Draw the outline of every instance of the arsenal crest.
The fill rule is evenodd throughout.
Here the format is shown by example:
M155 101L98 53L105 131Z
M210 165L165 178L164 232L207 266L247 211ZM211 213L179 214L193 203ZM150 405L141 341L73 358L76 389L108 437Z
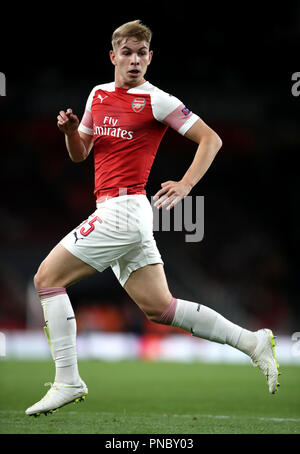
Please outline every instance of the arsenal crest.
M134 111L134 112L138 113L142 111L146 104L146 99L144 98L134 98L132 102L132 108Z

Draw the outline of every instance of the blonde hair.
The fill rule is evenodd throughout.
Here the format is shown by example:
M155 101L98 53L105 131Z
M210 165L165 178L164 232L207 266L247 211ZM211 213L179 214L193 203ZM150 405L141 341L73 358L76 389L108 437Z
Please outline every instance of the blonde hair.
M146 41L150 45L151 40L152 36L152 31L146 25L142 24L140 20L135 20L126 23L117 28L113 33L112 38L112 46L115 50L120 44L124 38L128 38L133 37L140 41Z

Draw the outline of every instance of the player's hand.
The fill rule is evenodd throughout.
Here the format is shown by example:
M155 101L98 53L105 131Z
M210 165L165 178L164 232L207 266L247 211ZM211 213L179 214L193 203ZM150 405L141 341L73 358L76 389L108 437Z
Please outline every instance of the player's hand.
M190 192L192 188L192 186L182 181L177 182L175 181L168 181L161 184L162 188L154 195L153 200L157 200L153 205L159 209L162 207L166 206L166 209L169 210L172 208Z
M77 116L73 114L72 109L69 108L65 113L63 110L60 111L58 116L57 117L57 121L58 119L57 125L61 132L65 133L67 135L71 134L78 129L79 124L79 120Z

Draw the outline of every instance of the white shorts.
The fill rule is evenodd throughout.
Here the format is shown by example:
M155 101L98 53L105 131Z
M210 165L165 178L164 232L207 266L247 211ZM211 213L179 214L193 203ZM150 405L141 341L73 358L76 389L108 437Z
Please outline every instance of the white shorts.
M123 287L132 272L149 264L163 263L153 235L153 213L151 205L146 195L140 195L127 195L111 198L97 204L97 210L86 220L62 239L61 244L71 253L100 272L104 270L110 266Z

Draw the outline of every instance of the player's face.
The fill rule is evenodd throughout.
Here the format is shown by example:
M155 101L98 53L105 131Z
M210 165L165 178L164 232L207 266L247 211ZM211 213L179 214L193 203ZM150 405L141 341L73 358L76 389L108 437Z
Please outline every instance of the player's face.
M144 41L139 41L135 38L131 37L123 40L117 49L110 51L110 57L112 62L115 66L115 79L117 86L131 87L137 86L145 82L144 76L151 61L152 57L152 51L149 51L148 43Z

